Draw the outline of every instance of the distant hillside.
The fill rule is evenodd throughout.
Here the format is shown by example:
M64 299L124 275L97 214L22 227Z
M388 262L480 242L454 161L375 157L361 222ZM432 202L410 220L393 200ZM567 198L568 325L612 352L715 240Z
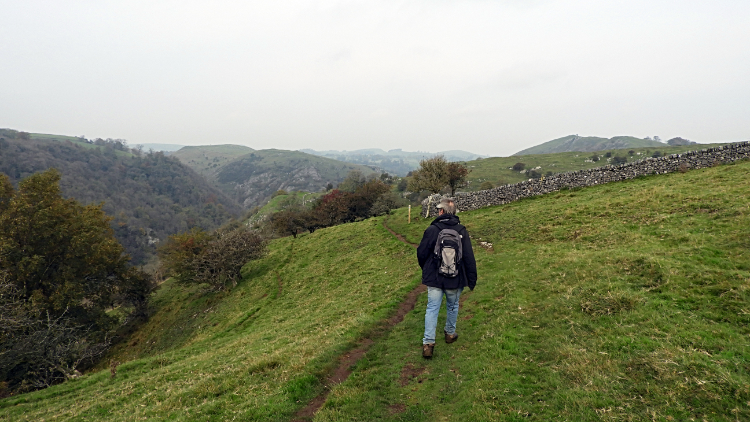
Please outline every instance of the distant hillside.
M171 144L155 143L147 143L143 144L136 145L142 147L144 152L148 152L149 150L167 152L173 152L178 150L184 147L184 145Z
M618 158L630 162L657 155L667 155L699 149L696 145L671 146L657 142L658 147L631 147L623 149L611 149L595 152L565 152L505 157L494 157L465 162L467 166L471 171L468 176L469 186L460 190L469 191L479 190L482 182L488 182L495 186L511 183L516 183L534 177L593 168L615 163ZM513 166L518 163L523 164L523 170L514 170ZM699 147L703 148L718 146L724 144L706 144Z
M195 227L213 229L241 213L239 205L178 160L159 153L139 154L131 152L123 142L118 140L105 140L88 141L78 138L47 135L30 134L30 139L19 139L16 131L0 132L0 172L7 174L14 184L32 174L54 167L62 173L61 186L64 195L85 204L104 202L104 211L114 218L112 226L118 239L133 259L133 264L145 264L154 254L157 245L169 235Z
M656 148L663 147L666 145L658 141L627 136L619 136L608 139L596 137L581 137L577 135L568 136L549 141L539 145L517 152L514 156L536 154L546 154L562 152L591 152L612 149L637 148Z
M225 164L234 159L255 151L254 149L245 146L235 145L212 145L208 146L186 146L170 154L179 160L204 176L208 176L216 172L217 168Z
M436 153L422 152L409 152L398 149L391 150L387 152L381 149L364 149L352 151L337 151L333 150L323 151L317 151L310 149L303 149L302 152L353 163L371 166L376 166L393 175L404 176L410 171L417 169L421 160L441 154L449 161L468 161L485 156L464 151L457 150L445 151Z
M359 170L365 175L376 173L379 169L335 160L298 151L280 150L276 149L256 150L247 147L234 145L184 147L172 155L202 174L238 202L248 209L263 205L277 190L315 192L322 191L330 182L334 187L343 180L351 170Z

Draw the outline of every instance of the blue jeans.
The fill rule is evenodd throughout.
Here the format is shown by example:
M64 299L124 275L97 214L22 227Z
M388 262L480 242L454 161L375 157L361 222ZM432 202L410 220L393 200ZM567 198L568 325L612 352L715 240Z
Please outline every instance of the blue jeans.
M435 338L438 315L440 310L443 294L446 298L447 317L445 327L445 332L452 335L456 333L456 324L459 307L459 299L463 288L455 289L443 289L427 286L428 299L425 317L425 331L423 340L423 344L431 344L435 343Z

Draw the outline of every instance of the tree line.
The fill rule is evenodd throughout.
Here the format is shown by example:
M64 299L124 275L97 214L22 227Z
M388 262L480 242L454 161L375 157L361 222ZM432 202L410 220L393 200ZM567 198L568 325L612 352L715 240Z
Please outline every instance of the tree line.
M0 133L0 172L8 175L13 185L35 173L56 167L61 173L60 187L64 196L72 197L85 204L97 204L103 202L103 211L114 217L110 223L116 236L131 257L134 264L143 265L155 257L158 244L172 234L186 231L196 227L211 231L232 218L241 215L242 209L238 204L179 161L160 152L144 153L137 149L128 148L126 141L117 139L97 139L89 142L89 146L56 141L23 140L16 134L9 138L7 129Z

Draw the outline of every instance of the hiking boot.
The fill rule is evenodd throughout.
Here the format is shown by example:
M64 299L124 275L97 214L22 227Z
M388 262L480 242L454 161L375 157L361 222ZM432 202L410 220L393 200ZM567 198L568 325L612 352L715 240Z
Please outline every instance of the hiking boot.
M449 344L454 342L458 339L458 335L459 334L455 333L451 335L446 332L444 332L445 334L445 342Z
M431 359L433 355L433 352L435 345L434 343L430 344L424 344L423 347L423 351L422 356L427 359Z

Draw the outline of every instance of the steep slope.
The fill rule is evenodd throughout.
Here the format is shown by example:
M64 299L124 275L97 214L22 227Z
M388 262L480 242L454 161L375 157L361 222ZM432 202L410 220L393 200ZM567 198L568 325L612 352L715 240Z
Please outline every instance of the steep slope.
M245 146L235 145L210 145L208 146L185 146L170 154L178 159L184 164L190 167L199 173L207 177L211 176L216 172L217 168L222 166L234 159L255 151L253 149Z
M750 314L750 268L747 258L750 211L746 199L750 194L750 162L699 170L649 177L554 194L461 214L475 244L480 278L475 292L464 291L458 327L460 340L450 345L439 342L431 362L420 358L425 296L395 329L383 332L380 322L420 279L413 248L395 240L382 226L381 218L324 229L297 239L285 238L272 242L268 257L245 266L244 279L233 291L212 295L166 283L158 294L154 318L111 356L122 363L112 379L109 368L43 391L0 400L0 420L131 420L135 419L287 421L315 395L325 390L326 374L360 337L376 338L346 381L331 388L326 402L314 417L319 421L380 420L388 421L477 420L750 420ZM406 221L406 209L388 217L387 225L417 243L429 220Z
M564 152L588 152L601 151L610 149L643 148L660 148L666 146L662 142L655 141L628 136L619 136L611 138L589 137L581 137L577 135L571 135L550 141L518 152L513 156L536 154L546 154Z
M62 174L61 187L64 194L86 204L104 202L104 212L114 217L112 225L118 239L133 259L134 264L144 265L154 254L158 243L169 235L197 226L206 229L216 228L234 216L239 216L241 209L236 203L216 188L211 187L203 178L174 158L167 157L160 153L135 155L121 143L103 141L98 145L76 138L72 141L55 135L32 135L32 140L0 138L0 171L8 175L14 183L34 173L56 167Z
M317 192L323 190L329 182L334 186L343 181L350 171L357 170L367 175L377 172L370 167L343 162L295 151L270 149L256 151L237 158L219 167L212 177L224 190L232 195L236 200L247 208L263 205L276 190Z
M321 381L340 355L362 337L378 331L381 322L419 281L418 272L411 261L412 248L393 238L384 228L380 218L333 227L294 239L290 237L272 241L268 257L245 266L244 279L231 293L206 294L200 288L188 289L166 282L158 293L154 305L158 312L126 343L117 348L111 358L122 363L112 379L109 368L49 389L0 401L0 420L25 421L57 418L68 419L122 421L138 419L163 420L202 420L287 421L307 401L325 389ZM97 397L82 401L81 397Z

